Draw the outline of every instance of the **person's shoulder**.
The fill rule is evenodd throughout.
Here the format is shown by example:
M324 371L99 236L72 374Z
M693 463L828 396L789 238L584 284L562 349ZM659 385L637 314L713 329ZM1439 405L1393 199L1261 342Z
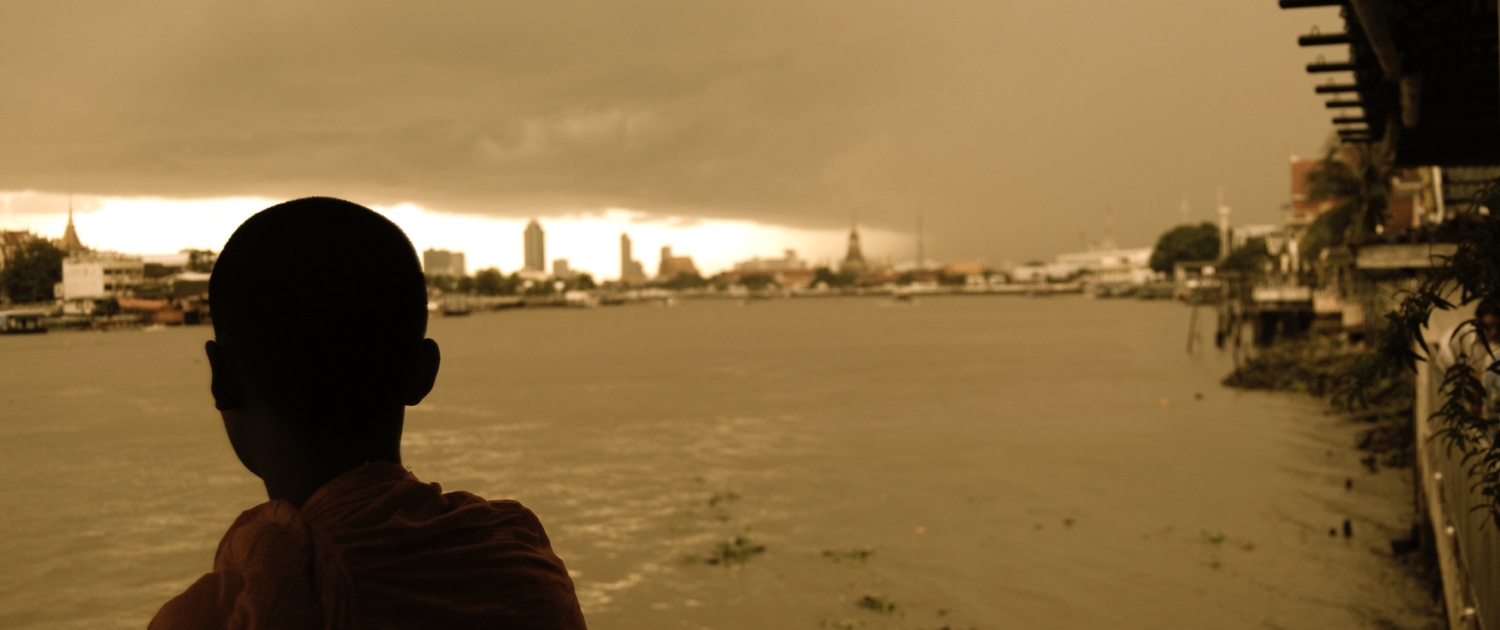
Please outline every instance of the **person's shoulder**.
M518 534L524 533L538 538L541 544L548 544L546 531L537 515L531 510L516 500L490 500L466 491L447 492L443 496L454 510L467 513L472 516L483 518L490 526L513 531Z
M295 507L284 501L272 500L254 507L241 513L222 538L216 556L216 566L264 565L264 558L282 558L302 555L309 544L305 526Z

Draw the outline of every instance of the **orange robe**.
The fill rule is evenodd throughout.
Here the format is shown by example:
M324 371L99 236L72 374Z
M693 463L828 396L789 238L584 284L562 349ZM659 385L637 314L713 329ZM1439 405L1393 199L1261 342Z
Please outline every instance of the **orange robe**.
M376 461L336 478L315 493L300 509L285 501L273 500L242 513L221 540L212 571L162 607L149 626L153 630L216 628L257 629L447 628L582 629L586 628L566 566L551 550L548 537L533 513L515 501L488 501L467 492L442 493L438 484L423 484L401 466Z

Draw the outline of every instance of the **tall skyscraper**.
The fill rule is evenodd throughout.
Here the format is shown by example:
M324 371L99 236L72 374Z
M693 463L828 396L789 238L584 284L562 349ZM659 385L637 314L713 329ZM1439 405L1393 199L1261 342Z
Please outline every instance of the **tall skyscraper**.
M533 219L528 223L524 234L524 268L529 270L546 272L546 265L544 235L543 231L537 220Z
M620 238L621 264L620 281L627 284L639 284L646 280L642 264L633 258L632 242L627 233L622 233Z

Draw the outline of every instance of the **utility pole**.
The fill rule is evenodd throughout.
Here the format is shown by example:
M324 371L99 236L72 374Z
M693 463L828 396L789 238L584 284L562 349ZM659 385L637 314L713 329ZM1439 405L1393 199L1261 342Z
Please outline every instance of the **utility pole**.
M1230 212L1230 208L1225 205L1223 199L1223 191L1220 189L1217 196L1220 239L1220 252L1219 259L1222 260L1228 257L1231 244L1231 235L1229 219Z

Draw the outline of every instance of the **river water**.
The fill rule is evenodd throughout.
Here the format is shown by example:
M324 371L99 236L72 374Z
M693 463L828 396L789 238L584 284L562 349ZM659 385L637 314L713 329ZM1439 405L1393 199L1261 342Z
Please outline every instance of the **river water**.
M871 297L742 302L713 300L581 310L520 310L433 321L429 334L443 346L444 368L431 398L409 412L403 454L418 477L492 498L516 498L537 512L573 573L588 621L595 630L663 628L1403 628L1434 624L1430 596L1390 557L1388 539L1402 537L1410 522L1409 471L1368 472L1352 449L1354 429L1308 398L1225 389L1218 384L1233 360L1209 347L1185 353L1190 311L1180 303L967 296L927 298L909 306ZM209 328L177 328L157 332L63 333L0 340L0 628L141 628L159 606L210 567L217 540L239 512L264 500L263 488L235 459L212 407L201 349ZM740 535L766 551L729 566L705 564L717 543ZM896 604L892 613L857 606L868 595ZM1328 535L1348 517L1354 536Z

